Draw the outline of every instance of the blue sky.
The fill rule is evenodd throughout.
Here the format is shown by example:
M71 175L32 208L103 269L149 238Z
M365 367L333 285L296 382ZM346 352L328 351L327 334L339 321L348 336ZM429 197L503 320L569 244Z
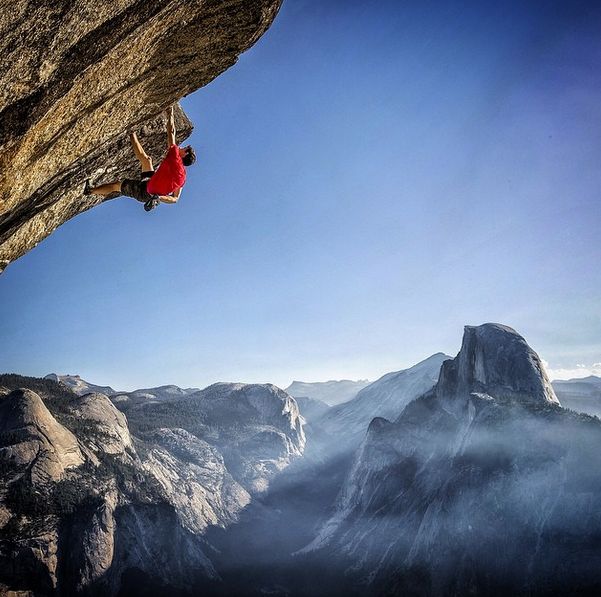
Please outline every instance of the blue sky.
M371 378L408 366L437 351L457 353L464 325L495 321L516 327L557 373L601 371L601 307L601 73L600 8L591 2L416 2L287 0L271 29L232 69L182 102L196 126L192 139L199 157L178 206L163 206L148 214L132 199L115 200L71 220L0 276L1 370L33 375L77 372L88 380L125 389L169 383L195 387L222 380L287 384L294 379Z

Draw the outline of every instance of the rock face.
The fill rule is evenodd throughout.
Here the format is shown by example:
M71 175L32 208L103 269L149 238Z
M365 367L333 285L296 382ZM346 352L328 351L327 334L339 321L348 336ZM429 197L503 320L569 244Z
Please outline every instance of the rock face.
M461 349L457 358L442 365L440 377L436 390L439 397L452 396L466 396L472 393L485 393L498 399L537 404L559 404L540 359L521 336L509 327L496 324L487 324L476 327L466 325Z
M93 424L95 428L94 439L88 444L94 451L110 454L123 454L127 451L133 451L133 444L125 415L116 408L106 395L98 393L89 393L72 402L72 414Z
M143 3L130 0L102 3L85 0L32 3L18 0L0 15L0 55L0 167L0 268L24 254L68 219L100 203L100 198L81 195L83 181L105 182L136 173L139 169L128 145L127 131L131 126L140 131L140 137L157 161L164 152L164 123L158 114L181 98L211 81L237 61L238 55L255 43L276 16L281 0L211 0L203 1L149 0ZM176 116L178 142L190 134L191 124L180 109Z
M225 528L235 522L254 494L264 492L274 474L303 453L304 441L303 422L294 399L271 385L218 384L201 392L169 391L172 398L138 403L130 408L131 421L104 394L90 393L80 396L56 381L0 374L0 591L28 590L38 594L189 594L195 587L220 581L211 560L214 555L204 536L211 527Z
M350 594L489 595L518 594L597 594L601 585L599 543L601 500L601 459L598 448L601 437L601 421L561 409L536 355L516 332L503 326L487 324L466 328L461 351L455 359L443 363L436 387L408 405L395 422L375 418L339 497L335 513L308 546L296 557L306 557L310 563L327 556L333 580L348 575L364 586L351 585Z
M158 429L147 436L152 448L143 463L144 468L156 478L173 505L184 528L196 534L203 533L209 525L224 526L237 520L237 515L250 501L250 495L240 484L235 481L227 470L221 453L214 447L182 429Z
M127 409L128 421L141 437L146 433L162 428L180 428L219 448L228 469L236 480L251 493L259 493L265 490L271 477L303 453L305 442L302 419L296 403L286 392L270 384L246 384L218 383L198 392L180 398L167 401L141 402ZM120 409L122 403L116 402Z
M15 471L27 470L34 485L39 485L49 481L57 481L62 477L67 469L81 465L84 460L76 438L70 431L57 422L36 393L25 389L13 391L0 397L0 460L5 468L13 467Z

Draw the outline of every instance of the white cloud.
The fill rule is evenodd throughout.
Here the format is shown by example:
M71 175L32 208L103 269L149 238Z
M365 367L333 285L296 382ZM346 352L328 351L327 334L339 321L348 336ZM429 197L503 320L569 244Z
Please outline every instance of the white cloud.
M601 362L597 362L589 365L578 363L571 367L551 367L549 363L543 359L542 360L548 375L551 380L562 380L587 377L591 375L600 376L601 378Z

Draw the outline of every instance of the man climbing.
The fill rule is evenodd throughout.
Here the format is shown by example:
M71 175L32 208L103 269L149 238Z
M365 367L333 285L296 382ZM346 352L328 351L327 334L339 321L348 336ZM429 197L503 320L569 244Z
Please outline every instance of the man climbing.
M144 209L149 212L161 202L172 204L177 202L186 180L186 167L192 165L197 158L191 145L180 149L176 144L173 106L166 112L167 120L167 136L168 152L155 173L151 158L144 150L135 133L130 133L130 138L134 152L140 163L141 167L140 179L127 179L94 187L90 187L88 180L84 189L84 195L93 194L105 197L115 193L119 193L133 198L144 203Z

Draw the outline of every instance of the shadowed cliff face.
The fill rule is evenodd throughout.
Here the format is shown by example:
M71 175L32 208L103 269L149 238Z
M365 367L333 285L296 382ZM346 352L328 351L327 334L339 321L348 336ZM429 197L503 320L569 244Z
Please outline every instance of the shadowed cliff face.
M85 0L48 0L35 3L19 0L0 12L0 132L0 270L36 245L67 219L100 203L99 197L85 197L80 193L84 182L90 176L94 182L121 178L139 170L127 141L127 128L142 130L141 138L157 161L164 152L164 125L159 113L182 97L203 86L234 64L240 53L249 48L270 27L282 0L143 0L116 0L107 4ZM191 133L191 124L180 110L176 122L180 141Z

